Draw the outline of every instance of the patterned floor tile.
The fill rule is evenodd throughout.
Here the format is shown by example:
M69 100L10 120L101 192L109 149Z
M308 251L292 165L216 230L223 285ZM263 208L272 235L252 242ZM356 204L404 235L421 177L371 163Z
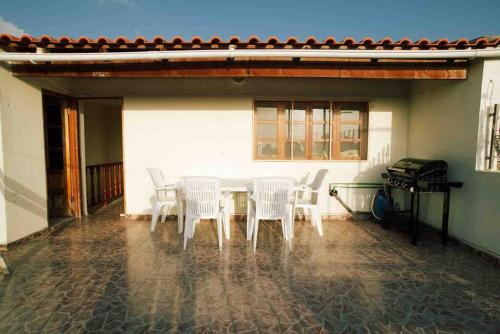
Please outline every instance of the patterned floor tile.
M0 277L0 333L38 332L55 333L218 333L222 332L243 333L494 333L500 332L500 268L460 246L442 247L435 236L427 234L418 247L411 246L406 234L381 228L372 222L332 221L324 222L325 236L321 239L308 222L297 222L294 242L290 247L283 242L279 224L264 222L259 232L256 255L245 237L245 222L233 220L231 241L224 241L223 252L218 251L214 224L202 221L184 253L175 220L160 224L152 234L148 223L110 215L94 215L52 233L14 247L5 255L12 269L12 275Z

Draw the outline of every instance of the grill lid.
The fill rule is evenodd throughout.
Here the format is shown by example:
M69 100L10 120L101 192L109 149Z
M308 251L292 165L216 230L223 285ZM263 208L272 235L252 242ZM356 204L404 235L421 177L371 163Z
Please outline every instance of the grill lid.
M410 158L406 158L398 161L393 165L387 168L388 172L394 177L412 178L413 179L418 178L418 179L431 177L433 178L442 177L446 177L447 171L448 166L446 162L442 160L429 160Z

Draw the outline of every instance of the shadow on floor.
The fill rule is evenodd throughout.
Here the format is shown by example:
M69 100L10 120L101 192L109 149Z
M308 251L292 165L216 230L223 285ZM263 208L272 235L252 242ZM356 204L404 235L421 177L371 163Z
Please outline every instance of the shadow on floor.
M441 246L438 237L427 233L418 247L411 246L407 234L381 228L372 222L324 221L325 235L322 239L308 222L297 222L292 249L283 242L279 223L265 222L260 227L256 255L246 240L244 221L232 221L232 240L224 242L222 253L218 251L214 222L201 222L186 251L182 252L182 239L175 220L159 223L154 233L149 232L150 223L106 215L94 215L44 237L11 249L7 254L13 273L0 279L0 333L31 331L54 332L210 332L299 332L382 333L407 332L495 333L500 327L500 267L456 245Z

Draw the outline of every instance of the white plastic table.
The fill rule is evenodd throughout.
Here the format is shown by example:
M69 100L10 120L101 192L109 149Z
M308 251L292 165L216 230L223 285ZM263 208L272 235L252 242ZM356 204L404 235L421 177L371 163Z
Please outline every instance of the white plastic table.
M231 193L247 193L247 240L250 233L249 229L250 225L248 219L250 215L249 211L251 207L250 196L253 190L253 178L237 179L238 178L231 179L227 179L221 178L221 191L224 196L224 206L227 207L227 201ZM179 226L184 226L184 219L183 221L184 214L182 196L182 182L178 182L176 191L177 205L178 222ZM226 239L230 239L230 224L231 223L227 223ZM229 214L227 210L225 210L225 218L227 222L229 222ZM301 186L297 181L294 190L299 190Z
M253 186L253 179L221 179L221 191L224 196L224 206L228 207L227 206L227 201L231 193L245 193L250 194L252 190ZM178 222L180 226L183 226L184 222L183 218L184 214L182 196L182 181L177 184L176 198L177 196L177 206ZM226 239L230 239L230 223L227 224L228 227L226 233ZM229 222L229 214L227 210L225 210L225 217L226 221ZM250 208L248 201L249 201L249 195L247 198L247 208ZM248 231L249 225L247 220L247 234L248 235ZM249 215L247 210L247 218L248 220Z

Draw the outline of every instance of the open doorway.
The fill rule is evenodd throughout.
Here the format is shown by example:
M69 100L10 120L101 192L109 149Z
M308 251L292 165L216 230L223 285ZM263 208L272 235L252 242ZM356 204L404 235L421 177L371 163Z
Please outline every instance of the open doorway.
M123 195L124 191L123 172L122 127L122 98L86 98L79 101L81 139L82 143L81 161L85 171L82 176L82 182L85 186L83 194L85 206L84 213L97 215L119 215L124 213L124 206Z
M44 131L45 137L46 172L47 182L47 203L49 227L68 219L81 216L81 205L80 176L79 157L78 118L77 101L71 98L54 95L46 93L43 97Z

